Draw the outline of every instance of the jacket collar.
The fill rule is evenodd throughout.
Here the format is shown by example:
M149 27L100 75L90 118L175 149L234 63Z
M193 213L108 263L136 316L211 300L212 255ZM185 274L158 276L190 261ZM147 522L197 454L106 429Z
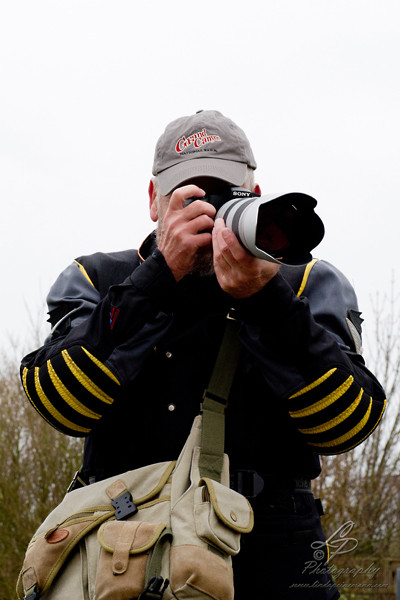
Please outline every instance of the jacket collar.
M138 251L138 254L141 262L144 262L152 253L157 247L156 236L156 232L155 230L148 235L142 243Z

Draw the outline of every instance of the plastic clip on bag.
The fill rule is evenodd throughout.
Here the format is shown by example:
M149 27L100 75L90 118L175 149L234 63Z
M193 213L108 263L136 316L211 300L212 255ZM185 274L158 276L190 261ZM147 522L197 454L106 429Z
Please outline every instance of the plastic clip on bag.
M46 518L29 544L17 586L19 600L135 600L210 600L233 600L234 593L231 557L240 551L240 534L251 531L253 524L253 511L247 499L229 488L229 461L224 452L224 413L239 354L239 343L236 333L236 322L229 317L213 374L203 400L203 413L195 418L190 434L177 461L154 464L67 493L60 505Z

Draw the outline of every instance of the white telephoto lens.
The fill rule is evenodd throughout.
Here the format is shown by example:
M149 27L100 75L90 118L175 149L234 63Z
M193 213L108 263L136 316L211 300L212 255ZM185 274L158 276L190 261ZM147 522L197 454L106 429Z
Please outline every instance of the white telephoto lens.
M257 246L256 239L259 207L274 198L276 198L276 194L271 194L263 196L237 200L237 199L230 200L222 206L216 214L216 218L222 217L227 227L232 230L245 248L254 256L274 263L282 264L281 261L275 258L270 254Z

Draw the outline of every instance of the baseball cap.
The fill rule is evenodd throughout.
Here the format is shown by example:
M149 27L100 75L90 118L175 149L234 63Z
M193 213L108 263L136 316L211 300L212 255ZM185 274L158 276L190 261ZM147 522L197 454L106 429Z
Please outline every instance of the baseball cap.
M237 126L234 122L216 110L201 110L192 115L179 118L169 124L159 139L156 146L152 174L158 176L161 194L166 195L185 181L194 177L207 176L217 178L235 185L240 185L245 181L247 166L255 170L257 166L249 141L243 130Z

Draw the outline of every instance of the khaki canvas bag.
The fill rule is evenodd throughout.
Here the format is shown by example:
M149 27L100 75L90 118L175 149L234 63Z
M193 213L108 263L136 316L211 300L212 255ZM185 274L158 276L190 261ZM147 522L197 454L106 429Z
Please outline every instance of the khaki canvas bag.
M29 544L17 586L18 599L30 600L161 600L177 599L182 600L233 600L234 593L231 557L240 551L240 534L251 531L253 524L253 511L247 499L229 487L229 461L224 452L224 413L239 353L236 323L228 317L226 330L210 383L204 395L201 414L195 418L190 434L177 461L159 463L143 467L67 493L60 505L53 510L39 528Z

